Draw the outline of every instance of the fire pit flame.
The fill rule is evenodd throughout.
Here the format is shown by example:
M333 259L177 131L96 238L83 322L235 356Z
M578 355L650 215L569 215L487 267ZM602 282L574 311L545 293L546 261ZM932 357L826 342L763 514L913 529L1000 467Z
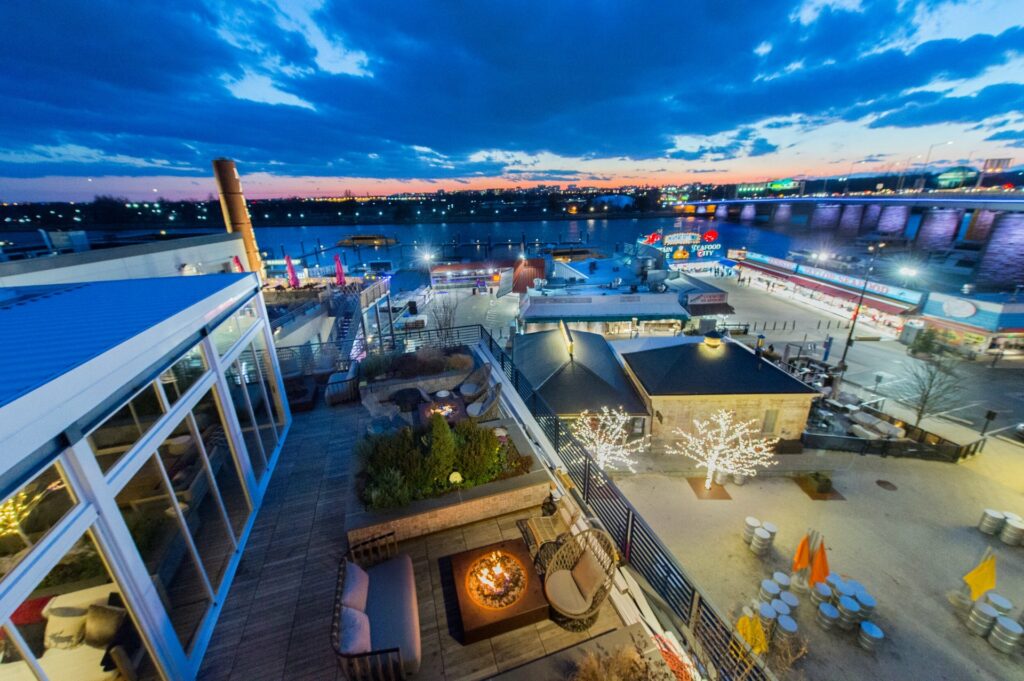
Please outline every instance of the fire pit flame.
M500 551L493 551L477 560L467 573L467 589L473 599L485 607L499 608L511 605L517 601L522 594L525 584L525 573L521 564L514 556Z

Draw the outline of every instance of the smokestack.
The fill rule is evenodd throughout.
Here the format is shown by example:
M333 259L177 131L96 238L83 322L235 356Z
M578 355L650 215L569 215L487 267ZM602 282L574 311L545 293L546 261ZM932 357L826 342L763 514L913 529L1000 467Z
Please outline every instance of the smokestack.
M229 233L237 232L242 233L244 248L250 270L257 273L262 280L265 276L265 272L241 185L235 162L229 159L220 158L213 161L213 167L226 228Z

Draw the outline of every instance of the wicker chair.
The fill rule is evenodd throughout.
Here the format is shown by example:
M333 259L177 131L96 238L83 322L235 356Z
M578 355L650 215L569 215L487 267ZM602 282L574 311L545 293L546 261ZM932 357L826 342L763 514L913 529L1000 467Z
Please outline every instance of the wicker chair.
M471 404L467 404L466 411L468 416L479 421L487 421L496 418L498 414L498 407L502 384L498 383L492 388L485 390L477 400Z
M475 401L484 394L488 387L491 370L491 364L485 363L468 375L465 380L455 388L452 392L460 396L468 403Z
M613 538L606 532L599 529L589 529L568 537L548 563L544 580L544 590L551 607L559 614L570 620L587 620L595 616L609 593L618 561L618 553Z
M338 578L331 635L331 640L343 677L351 681L396 681L418 672L421 656L418 611L410 557L405 554L398 554L395 533L391 532L354 545L340 564ZM373 635L371 640L381 639L390 642L379 649L357 654L342 653L343 625L342 611L348 561L366 569L370 584L366 613L370 620L371 632L380 631L381 635ZM388 631L394 628L387 620L408 625L413 631L413 641ZM407 583L396 583L395 577ZM374 606L374 599L382 601Z

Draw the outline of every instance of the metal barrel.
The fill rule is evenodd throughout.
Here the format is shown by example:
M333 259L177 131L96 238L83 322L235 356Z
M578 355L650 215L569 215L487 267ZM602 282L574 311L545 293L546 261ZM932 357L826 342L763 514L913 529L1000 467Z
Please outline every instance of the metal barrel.
M760 600L770 603L772 600L777 599L781 590L780 589L777 583L770 579L766 579L761 582L759 593Z
M762 526L757 518L751 516L745 517L745 523L743 537L745 543L750 544L755 530Z
M861 609L859 604L854 598L847 596L843 596L838 599L837 608L839 613L839 617L837 623L840 629L849 631L853 629L859 622L861 618Z
M1021 641L1024 636L1024 626L1010 618L1005 616L999 616L996 620L988 636L988 640L991 646L999 651L1008 655L1013 653L1019 646Z
M978 523L978 529L983 533L990 535L995 535L1000 532L1005 521L1005 513L994 509L985 509Z
M779 598L789 607L791 612L795 611L800 604L800 600L796 595L789 591L784 590L780 592Z
M992 606L979 600L972 608L969 616L966 622L967 629L971 634L982 637L986 637L994 625L995 619L999 616L997 610Z
M824 630L830 630L834 628L839 618L839 613L836 607L829 603L823 602L818 607L816 618L817 625Z
M858 644L864 649L870 651L874 651L884 638L884 632L873 622L866 620L859 625Z

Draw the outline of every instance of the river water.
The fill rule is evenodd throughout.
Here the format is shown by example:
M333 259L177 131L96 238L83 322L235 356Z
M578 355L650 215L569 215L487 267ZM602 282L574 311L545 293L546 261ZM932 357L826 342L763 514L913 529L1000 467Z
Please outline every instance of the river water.
M336 252L342 253L347 266L374 261L389 261L397 268L413 262L428 250L440 258L442 249L447 257L486 257L488 239L491 243L490 256L494 258L515 258L520 252L520 239L525 238L531 253L544 244L581 241L586 246L611 252L618 244L634 242L638 236L660 229L704 231L711 228L718 230L722 257L730 248L744 248L782 258L792 249L833 250L842 245L833 233L813 232L802 226L766 226L699 218L651 218L645 219L497 222L450 223L403 225L277 227L256 227L256 237L265 258L279 259L286 253L295 260L304 255L306 265L317 265L317 249L321 247L319 264L330 265ZM399 244L392 246L349 248L335 248L340 239L357 234L378 234L396 239ZM514 242L499 246L498 242Z

